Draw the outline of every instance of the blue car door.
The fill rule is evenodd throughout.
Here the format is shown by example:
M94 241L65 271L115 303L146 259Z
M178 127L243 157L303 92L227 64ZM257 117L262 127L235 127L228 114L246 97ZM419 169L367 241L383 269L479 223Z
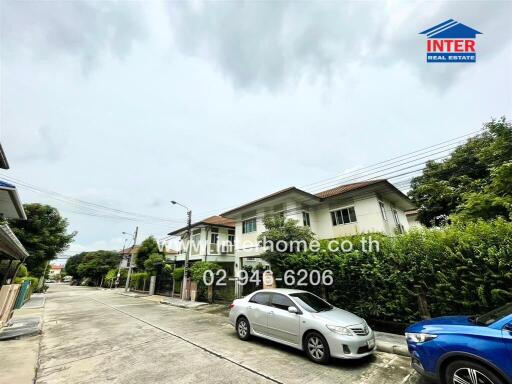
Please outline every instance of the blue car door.
M507 346L510 353L511 361L511 365L512 363L512 316L510 316L509 322L504 326L503 331L502 330L503 334L504 341Z
M512 315L509 315L502 330L503 341L505 344L509 352L505 358L505 367L506 372L512 380Z

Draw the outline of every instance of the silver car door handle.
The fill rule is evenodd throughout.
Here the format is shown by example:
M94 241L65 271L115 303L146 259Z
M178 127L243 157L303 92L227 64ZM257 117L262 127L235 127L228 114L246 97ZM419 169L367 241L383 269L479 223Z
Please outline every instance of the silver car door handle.
M252 306L248 306L247 309L252 309Z
M274 313L275 312L272 311L268 312L268 315L272 316Z

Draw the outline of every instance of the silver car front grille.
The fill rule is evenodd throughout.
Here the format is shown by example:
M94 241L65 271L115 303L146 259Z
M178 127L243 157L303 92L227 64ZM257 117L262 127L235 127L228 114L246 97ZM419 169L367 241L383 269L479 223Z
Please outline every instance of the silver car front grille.
M348 328L352 330L354 333L355 334L359 336L365 336L369 334L369 327L365 324L361 324L359 325L349 326Z

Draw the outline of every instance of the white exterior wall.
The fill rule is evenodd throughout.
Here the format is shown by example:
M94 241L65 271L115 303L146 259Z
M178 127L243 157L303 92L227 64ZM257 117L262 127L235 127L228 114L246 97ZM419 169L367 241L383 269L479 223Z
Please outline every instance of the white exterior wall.
M264 261L260 259L250 260L246 259L257 257L263 252L256 246L258 237L265 229L262 218L267 214L277 213L284 211L285 218L297 220L299 225L303 225L302 211L309 212L311 229L319 240L337 238L350 235L378 232L390 235L396 234L396 225L392 210L396 209L400 223L405 231L409 231L409 225L404 211L395 207L388 199L382 199L375 193L366 193L361 196L356 195L351 198L330 199L327 201L306 207L302 205L301 200L291 197L283 203L273 205L269 202L237 217L235 227L236 242L235 247L235 275L239 271L241 265L253 265ZM356 222L333 226L330 212L337 209L353 206L356 214ZM244 234L242 229L244 221L256 217L256 231ZM384 203L387 220L382 217L379 200ZM244 259L242 264L240 258Z
M407 221L410 229L414 228L418 228L422 227L422 225L417 219L417 215L411 215L407 216Z
M370 232L385 232L386 230L380 212L376 196L371 196L360 200L354 199L342 200L335 202L331 202L327 204L323 204L315 211L315 224L312 223L312 229L317 235L319 239L327 239ZM344 208L353 206L356 214L357 223L353 223L333 226L330 213L332 211Z
M206 255L206 261L229 262L234 262L234 253L228 254L224 254L220 253L220 245L227 242L230 228L225 227L205 226L192 228L192 238L194 238L194 230L200 230L200 247L196 253L192 247L189 261L204 260ZM212 253L210 247L209 247L211 239L211 227L218 228L218 232L217 253ZM185 254L187 250L184 247L184 242L180 240L180 253L176 255L176 261L185 261Z
M403 227L406 232L409 230L409 224L406 216L404 211L396 207L386 199L380 199L379 197L378 201L382 201L384 203L387 220L383 220L385 230L381 232L389 235L393 235L397 233L396 232L397 225L394 218L393 214L393 210L396 210L398 217L399 222Z
M371 232L379 232L390 235L395 235L396 225L393 215L393 208L397 211L399 221L405 231L409 231L409 224L404 212L385 199L381 199L374 194L362 198L342 199L322 203L316 206L306 207L295 201L289 201L275 209L274 214L284 210L286 219L296 219L299 225L303 225L302 211L309 212L312 231L316 234L318 239L328 239ZM255 256L259 253L255 246L258 237L265 229L263 222L263 215L270 213L268 208L257 209L237 220L235 227L237 243L235 249L237 255L245 257ZM330 211L353 206L356 214L357 222L353 223L333 226ZM257 228L255 232L242 234L243 221L256 217ZM383 219L378 201L384 202L387 220Z

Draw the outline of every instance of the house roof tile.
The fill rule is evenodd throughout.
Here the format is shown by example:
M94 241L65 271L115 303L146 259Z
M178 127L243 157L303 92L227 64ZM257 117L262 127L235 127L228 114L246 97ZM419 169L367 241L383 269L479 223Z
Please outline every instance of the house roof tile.
M218 216L212 216L192 224L191 228L201 225L209 225L226 227L231 228L235 228L235 221L232 219L216 215ZM175 235L187 229L186 225L185 227L180 228L167 234L169 235Z
M372 180L353 183L341 185L315 194L316 196L323 199L340 195L348 192L367 187L368 186L386 181L385 179L379 179L375 180Z

